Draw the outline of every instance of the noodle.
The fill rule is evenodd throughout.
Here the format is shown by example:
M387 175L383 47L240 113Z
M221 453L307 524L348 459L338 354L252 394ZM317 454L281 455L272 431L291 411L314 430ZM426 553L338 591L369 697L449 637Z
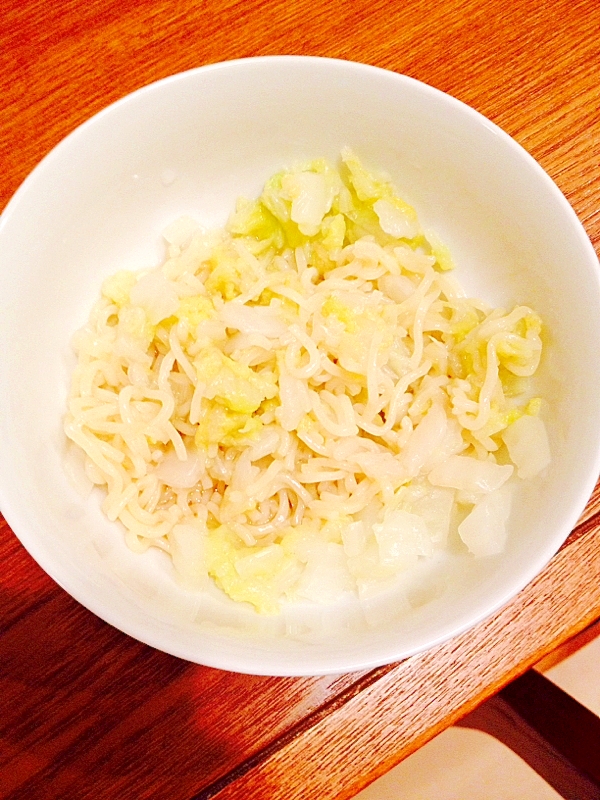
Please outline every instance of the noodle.
M86 327L73 338L79 361L73 376L64 432L85 452L87 475L106 490L104 513L125 525L127 545L141 553L151 546L173 553L190 537L204 541L204 561L177 559L180 580L192 586L208 573L235 600L252 603L260 612L276 612L282 599L320 600L305 571L310 564L332 563L328 597L349 591L370 592L444 544L452 528L490 492L503 492L502 483L515 480L503 434L510 429L511 452L523 453L511 424L541 408L523 379L535 374L541 355L540 320L526 305L507 311L467 298L459 283L445 271L451 266L447 252L428 243L412 208L396 196L388 179L367 173L353 153L343 151L341 171L320 160L271 178L258 201L240 200L226 230L218 235L171 224L165 265L139 274L121 271L106 280ZM467 492L463 487L479 470L484 477ZM319 203L309 194L318 186Z

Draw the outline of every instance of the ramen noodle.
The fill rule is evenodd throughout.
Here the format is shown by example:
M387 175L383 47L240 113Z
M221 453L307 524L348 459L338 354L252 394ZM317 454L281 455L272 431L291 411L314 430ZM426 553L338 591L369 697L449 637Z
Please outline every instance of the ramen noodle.
M185 216L164 231L167 253L162 266L139 272L121 270L106 280L86 326L74 336L77 359L65 423L66 435L84 451L86 476L106 493L101 506L110 520L122 522L128 546L138 552L156 547L170 554L178 577L189 589L202 589L211 578L235 601L250 603L260 612L276 614L282 601L333 602L353 594L364 597L387 586L412 567L458 541L475 556L491 556L504 548L512 487L540 473L551 460L539 398L532 398L531 381L542 351L540 318L528 307L496 308L468 297L454 277L449 251L421 228L415 210L400 198L386 176L369 173L351 151L343 150L339 169L322 159L278 173L269 180L258 200L239 199L224 231L207 231Z

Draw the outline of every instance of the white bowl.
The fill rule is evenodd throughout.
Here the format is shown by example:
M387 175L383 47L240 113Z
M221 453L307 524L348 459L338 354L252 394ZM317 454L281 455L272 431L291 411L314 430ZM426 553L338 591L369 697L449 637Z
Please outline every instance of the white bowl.
M491 122L451 97L405 76L352 62L300 57L269 57L228 62L193 70L150 85L110 106L73 132L40 163L9 203L0 223L0 386L0 508L27 550L66 591L107 622L156 648L202 664L251 673L282 675L329 673L368 668L408 656L464 631L502 606L540 571L570 533L589 497L599 471L600 389L600 300L598 260L577 217L554 183L524 150ZM82 500L65 475L61 424L73 360L69 337L87 318L103 278L122 267L143 267L161 260L160 230L186 212L208 225L223 225L238 194L257 195L265 179L286 164L323 156L336 160L345 144L355 150L367 166L387 170L403 196L416 207L424 223L452 248L459 278L470 292L496 305L524 301L543 315L549 334L541 371L542 391L551 403L548 422L554 459L546 475L525 486L513 510L506 552L490 559L448 558L411 593L411 606L386 599L365 610L355 603L294 609L278 618L264 618L213 593L192 594L178 587L162 554L133 555L125 546L121 530L103 519L97 497Z

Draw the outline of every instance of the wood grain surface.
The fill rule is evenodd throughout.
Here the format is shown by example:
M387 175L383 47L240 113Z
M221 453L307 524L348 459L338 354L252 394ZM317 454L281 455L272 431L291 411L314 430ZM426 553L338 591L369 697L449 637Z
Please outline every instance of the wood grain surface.
M192 665L148 648L111 628L71 599L32 561L4 522L0 522L0 792L1 800L207 800L211 797L245 800L330 800L349 797L600 615L600 493L597 489L576 530L543 573L501 612L472 631L426 653L368 673L320 678L289 679L242 676ZM319 0L137 0L62 0L5 0L0 9L0 210L37 162L72 129L109 103L154 80L202 64L246 56L289 53L329 56L374 64L418 78L474 106L521 142L555 180L577 212L598 252L600 248L600 5L597 0L359 0L324 3Z

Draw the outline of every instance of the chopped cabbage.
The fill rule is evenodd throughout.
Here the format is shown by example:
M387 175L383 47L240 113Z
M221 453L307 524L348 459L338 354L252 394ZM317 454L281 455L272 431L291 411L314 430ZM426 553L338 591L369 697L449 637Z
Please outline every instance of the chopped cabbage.
M133 306L141 307L146 313L151 323L155 325L174 314L179 306L179 298L175 286L159 271L153 271L140 278L130 291L130 300Z
M174 221L163 230L163 238L170 244L179 247L183 247L190 242L191 238L198 228L197 222L191 216L183 216Z
M232 411L249 415L256 411L265 399L274 397L277 393L277 387L271 377L267 375L263 376L242 363L235 361L222 353L219 349L213 347L205 349L194 361L198 378L206 387L204 395L208 400L215 400Z
M510 512L511 495L506 488L494 490L483 496L474 506L468 515L458 527L459 535L472 554L478 557L496 555L503 551L507 535L506 525Z
M511 459L516 466L518 476L523 479L528 479L534 477L544 470L549 464L551 459L549 441L544 423L539 417L525 414L508 426L501 434L503 440L507 447Z
M512 465L500 465L491 461L483 461L473 457L454 455L432 469L428 476L429 480L433 485L451 488L473 493L487 493L498 489L510 478L514 469Z
M109 277L102 283L102 294L111 301L121 308L129 302L131 290L137 281L136 273L126 270L122 270Z
M374 533L379 549L379 557L382 565L391 567L396 570L405 568L416 561L418 556L431 556L433 552L433 544L423 517L403 510L396 510L385 514L382 524L374 525Z

